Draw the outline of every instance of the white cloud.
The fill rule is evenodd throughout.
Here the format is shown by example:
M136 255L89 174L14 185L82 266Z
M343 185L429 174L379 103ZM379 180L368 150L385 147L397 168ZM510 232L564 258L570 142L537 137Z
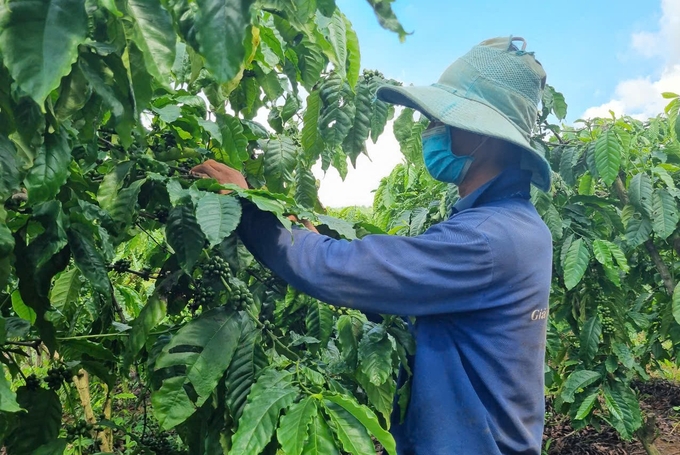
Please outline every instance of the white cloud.
M661 0L662 17L660 17L658 31L645 31L633 34L631 38L631 47L644 57L661 57L664 62L659 78L644 77L622 81L617 85L613 99L599 106L589 108L582 116L583 118L602 117L608 117L610 109L618 115L626 114L642 119L654 116L662 112L667 102L660 94L667 91L676 93L680 91L680 0Z
M386 124L384 133L380 137L375 145L369 140L367 144L368 157L362 154L357 159L357 165L356 169L349 166L348 174L343 182L337 171L331 167L324 175L319 163L313 169L315 176L321 180L319 191L319 198L325 207L341 207L358 205L363 206L371 206L373 202L374 191L378 186L382 178L388 175L396 165L402 161L403 156L400 151L399 145L392 131L392 120Z

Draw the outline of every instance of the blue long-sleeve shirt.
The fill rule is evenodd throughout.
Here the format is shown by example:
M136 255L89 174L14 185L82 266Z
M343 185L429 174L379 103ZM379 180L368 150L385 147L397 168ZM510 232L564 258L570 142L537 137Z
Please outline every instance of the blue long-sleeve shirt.
M402 425L395 418L392 430L399 454L439 455L452 454L540 454L544 415L544 359L547 309L551 276L552 248L550 233L529 200L530 174L515 169L506 171L456 204L451 217L416 237L372 235L353 241L337 240L302 229L287 230L270 215L252 207L245 209L239 232L244 243L256 257L294 287L322 301L370 312L417 316L414 332L416 343L410 401Z

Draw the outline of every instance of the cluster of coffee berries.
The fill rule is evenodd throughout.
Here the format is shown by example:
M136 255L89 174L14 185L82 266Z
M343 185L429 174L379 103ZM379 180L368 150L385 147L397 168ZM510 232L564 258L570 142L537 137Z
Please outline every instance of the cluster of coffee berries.
M208 277L217 278L217 279L222 278L226 280L233 275L232 274L231 269L229 265L224 259L216 255L211 257L207 264L203 267L203 271Z
M599 306L598 309L599 316L602 323L603 333L607 334L611 334L615 332L614 320L611 316L611 311L608 307L604 306Z
M84 420L80 420L71 425L66 426L67 438L70 442L80 437L90 437L93 429L94 428L92 424L88 423Z
M343 307L339 307L330 305L330 308L333 313L338 316L344 315L348 315L351 313L350 312L349 308Z
M57 366L59 367L54 367L48 370L47 375L44 379L50 389L57 390L61 387L64 382L68 382L72 380L70 372L63 366Z
M131 265L130 261L125 259L121 259L113 263L110 267L110 268L119 273L121 273L125 272L129 269Z
M364 78L367 82L370 81L375 78L384 79L384 75L380 72L376 70L370 70L364 69L362 74Z
M194 291L193 300L189 307L192 312L195 312L200 306L204 306L213 302L215 297L215 291L204 282L200 280L197 284Z
M40 381L35 374L32 374L27 377L26 378L26 389L34 391L39 389L41 384Z
M229 300L237 310L242 310L254 303L253 297L248 288L244 285L240 283L232 281L231 286L232 291L229 297Z

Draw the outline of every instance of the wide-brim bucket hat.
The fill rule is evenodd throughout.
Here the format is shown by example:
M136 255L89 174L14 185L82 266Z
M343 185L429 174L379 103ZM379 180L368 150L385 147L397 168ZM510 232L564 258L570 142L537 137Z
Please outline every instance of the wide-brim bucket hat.
M523 149L520 167L532 171L532 183L545 192L550 189L551 169L542 150L532 145L531 136L537 117L537 108L541 99L546 80L546 74L541 65L535 58L532 52L525 52L526 43L523 38L509 36L487 40L474 47L466 54L458 59L445 70L438 82L429 86L402 86L386 85L379 88L375 96L388 103L414 108L429 118L457 128L507 141ZM516 46L514 42L522 42L522 49Z

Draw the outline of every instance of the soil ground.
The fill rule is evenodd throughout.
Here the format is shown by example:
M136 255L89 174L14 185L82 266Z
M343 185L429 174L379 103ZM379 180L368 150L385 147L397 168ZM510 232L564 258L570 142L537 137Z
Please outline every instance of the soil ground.
M551 440L547 454L553 455L646 455L647 453L640 442L630 442L622 441L611 427L603 427L601 433L590 427L575 432L569 423L569 419L558 415L554 419L547 421L544 436L544 442ZM645 383L638 383L635 387L639 392L641 400L641 407L644 415L655 420L657 436L653 443L660 455L680 455L680 384L658 379Z

